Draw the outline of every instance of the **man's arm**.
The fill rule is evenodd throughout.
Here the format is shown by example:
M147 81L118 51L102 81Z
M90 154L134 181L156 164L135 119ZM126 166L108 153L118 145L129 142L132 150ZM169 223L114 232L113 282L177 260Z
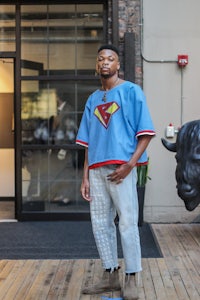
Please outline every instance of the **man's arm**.
M143 153L146 149L152 137L151 135L143 135L138 137L138 143L136 149L128 163L123 164L116 168L116 170L108 176L108 179L114 182L119 183L130 173L132 169L136 166L137 162Z
M145 151L153 136L149 135L143 135L138 137L138 143L135 151L133 155L128 163L129 165L130 163L131 169L135 167L139 159L143 153Z
M88 150L89 149L85 148L85 158L84 162L83 177L81 187L81 191L80 189L83 198L88 201L91 201L90 194L89 176L88 157Z

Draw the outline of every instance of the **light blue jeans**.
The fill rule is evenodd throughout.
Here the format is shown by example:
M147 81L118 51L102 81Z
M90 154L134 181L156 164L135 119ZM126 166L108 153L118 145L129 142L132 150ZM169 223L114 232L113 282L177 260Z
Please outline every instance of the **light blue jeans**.
M117 243L116 226L114 221L117 212L119 219L119 230L120 234L126 273L135 273L142 270L141 263L141 250L138 226L138 202L136 185L137 179L137 173L135 167L128 176L119 184L113 183L107 179L107 175L113 172L113 170L118 166L114 165L109 165L98 168L92 169L89 172L90 188L90 193L92 201L90 203L90 209L93 232L100 258L102 262L103 268L112 270L118 266L118 258Z

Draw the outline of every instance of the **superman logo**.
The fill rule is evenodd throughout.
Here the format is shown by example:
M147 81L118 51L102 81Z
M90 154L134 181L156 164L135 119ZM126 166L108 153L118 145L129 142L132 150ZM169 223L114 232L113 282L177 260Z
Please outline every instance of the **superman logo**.
M119 105L115 102L111 102L109 103L105 103L101 105L97 106L94 112L94 114L102 124L105 128L108 128L112 115L119 109Z

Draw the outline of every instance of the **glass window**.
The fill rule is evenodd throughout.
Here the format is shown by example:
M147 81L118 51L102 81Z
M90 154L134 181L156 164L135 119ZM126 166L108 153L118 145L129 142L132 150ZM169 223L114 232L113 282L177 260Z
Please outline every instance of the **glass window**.
M94 76L97 49L103 41L103 4L68 4L64 5L21 5L21 76L21 103L22 153L22 200L23 211L70 212L88 212L89 204L80 196L80 187L82 179L84 156L84 150L79 146L75 144L75 139L87 98L100 84L99 79Z
M48 81L50 82L42 81L28 81L23 80L21 87L22 92L21 101L22 142L22 143L27 145L63 145L68 146L74 143L75 138L87 98L88 98L89 94L99 87L99 80L89 81L91 82L73 81Z
M0 16L0 51L15 51L15 6L13 5L1 5Z
M23 210L30 210L61 211L83 211L89 208L80 195L80 186L82 178L82 174L84 157L84 150L79 148L75 143L75 138L85 104L89 94L99 87L99 80L95 80L91 82L87 83L80 81L36 81L23 80L21 88L22 92L21 120L22 124L22 172Z
M76 161L79 156L79 160L83 155L83 150L67 150L61 152L60 150L24 150L22 153L22 197L23 211L36 211L40 210L53 212L58 211L62 212L77 211L88 211L88 203L81 198L80 191L80 186L82 178L82 166L77 166Z
M22 59L42 64L43 74L70 74L74 75L79 73L88 74L94 74L94 66L96 51L98 47L103 41L103 5L86 4L84 5L41 5L21 6L21 43Z

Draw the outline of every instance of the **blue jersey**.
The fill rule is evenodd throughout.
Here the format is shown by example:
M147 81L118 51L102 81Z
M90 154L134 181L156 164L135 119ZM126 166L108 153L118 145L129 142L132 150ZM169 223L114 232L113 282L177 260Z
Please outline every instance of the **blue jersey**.
M124 82L106 92L106 103L103 102L105 91L97 90L91 94L87 101L80 125L77 136L76 143L86 147L88 147L88 163L90 168L101 166L107 164L121 164L129 161L133 154L136 148L138 140L137 137L143 135L155 135L154 128L143 91L138 85L128 81L124 81ZM146 151L141 156L138 163L144 163L148 161Z

